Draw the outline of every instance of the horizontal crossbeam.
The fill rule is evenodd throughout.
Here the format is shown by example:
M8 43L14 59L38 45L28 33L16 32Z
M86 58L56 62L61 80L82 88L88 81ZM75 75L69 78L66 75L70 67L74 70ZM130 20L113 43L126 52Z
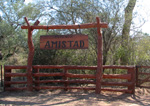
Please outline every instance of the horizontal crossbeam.
M30 27L32 29L46 29L44 30L51 29L79 29L92 28L97 28L97 23L86 23L88 24L74 25L47 25L49 26L42 25L34 26L36 25L30 26L21 26L22 29L28 29ZM105 23L100 23L100 27L102 28L106 28L109 26Z

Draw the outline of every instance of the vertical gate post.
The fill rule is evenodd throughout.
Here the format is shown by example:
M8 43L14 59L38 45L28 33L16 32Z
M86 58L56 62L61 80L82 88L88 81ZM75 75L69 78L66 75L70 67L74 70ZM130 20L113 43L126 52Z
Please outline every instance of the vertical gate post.
M138 78L139 80L139 66L136 66L136 87L140 86L139 85Z
M7 73L11 73L11 69L6 69L4 65L4 91L6 91L7 88L11 87L11 84L6 84L5 82L7 81L11 81L11 77L7 77L6 74Z
M103 66L103 61L102 56L103 58L102 44L102 36L100 26L100 21L99 17L96 17L97 25L97 29L98 37L97 35L98 38L97 43L98 41L97 48L97 64L96 79L96 92L95 90L96 94L102 93L101 92L101 87L102 73L103 68L102 64Z
M35 90L39 91L38 90L37 88L41 87L40 86L39 81L40 81L40 77L36 76L35 79L35 81L37 81L35 84ZM39 73L39 68L36 68L35 71L35 73Z
M128 74L131 74L131 79L127 81L129 82L132 82L132 85L128 87L128 91L129 90L133 91L130 93L134 94L135 92L135 73L136 75L135 71L135 67L128 69Z
M33 89L33 84L32 71L32 64L34 53L34 46L32 40L32 31L33 31L28 23L28 28L29 26L28 31L28 44L29 50L28 57L27 70L27 89L28 91L32 91ZM26 23L28 22L27 20Z
M33 85L32 70L32 65L34 54L34 47L32 38L32 34L33 30L29 23L27 18L26 17L24 18L26 23L28 27L28 45L29 51L28 55L27 70L27 89L28 91L32 91L33 89ZM37 20L34 24L35 26L39 24L40 22Z
M3 85L3 68L1 64L1 88Z
M64 75L63 80L65 81L69 80L68 79L66 75L68 72L68 71L66 67L64 67ZM68 87L68 83L66 81L64 84L65 89L64 87L65 92L66 91L68 90L67 87Z

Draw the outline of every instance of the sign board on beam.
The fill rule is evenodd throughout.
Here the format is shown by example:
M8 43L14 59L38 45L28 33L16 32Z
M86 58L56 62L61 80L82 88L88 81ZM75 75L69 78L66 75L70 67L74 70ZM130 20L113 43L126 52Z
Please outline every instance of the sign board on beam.
M77 35L46 35L40 36L40 49L87 49L88 47L88 35L79 34Z

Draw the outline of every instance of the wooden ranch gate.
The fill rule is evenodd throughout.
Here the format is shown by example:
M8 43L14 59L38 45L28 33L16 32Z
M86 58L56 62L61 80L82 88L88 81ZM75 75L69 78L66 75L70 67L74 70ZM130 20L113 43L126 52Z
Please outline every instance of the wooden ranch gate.
M105 23L101 23L99 18L97 16L96 19L96 23L85 24L79 25L61 25L41 26L37 25L40 23L38 20L31 26L29 23L27 18L25 16L25 21L27 25L28 26L23 26L20 28L24 29L28 29L28 45L29 49L28 60L27 66L4 66L4 90L26 90L31 91L34 89L38 90L43 89L66 89L64 90L71 89L79 89L94 90L98 94L102 91L100 90L109 91L118 91L123 92L134 93L135 75L135 69L134 67L118 66L103 66L102 59L102 39L101 28L107 28L107 24ZM32 39L32 33L34 29L46 29L44 30L53 29L84 29L86 28L97 28L97 35L98 33L97 40L98 44L97 45L97 66L71 66L47 65L39 65L33 66L32 64L34 53L34 47ZM126 69L128 73L127 74L119 75L103 75L103 69ZM72 74L67 71L74 69L78 69L91 70L96 71L95 75L79 74ZM71 83L82 83L95 84L95 86L93 87L72 87L68 85ZM107 89L101 89L101 85L108 86L125 86L129 88L123 90ZM41 73L39 70L41 69L62 69L63 71L59 73ZM64 78L60 80L40 80L39 78L43 76L60 76ZM59 82L64 83L64 86L40 86L41 83L47 83L50 82L58 83ZM104 80L105 79L124 79L128 81L120 83L118 82L102 82L102 76ZM11 81L12 77L26 77L27 81ZM13 68L14 69L24 69L27 71L24 73L12 73ZM25 84L25 86L23 87L12 87L13 84ZM80 80L78 79L74 80L70 80L67 78L80 78ZM84 80L86 79L84 78L88 79L90 80ZM33 70L35 70L34 74Z
M83 70L91 70L95 71L97 70L97 66L74 66L50 65L34 65L36 66L32 66L34 73L32 73L32 78L33 76L32 83L32 89L38 90L45 89L62 89L66 90L71 89L93 90L96 90L96 86L88 87L76 87L69 84L75 83L75 84L79 83L88 84L92 84L96 85L96 75L88 74L75 74L69 73L69 70L77 69L78 70L82 69ZM99 90L106 91L113 91L117 92L132 93L132 95L135 91L135 67L131 66L103 66L103 69L125 69L126 72L127 70L127 74L108 74L110 75L104 74L102 75L103 79L123 79L127 81L125 82L113 82L101 81L101 85L103 86L107 86L111 87L114 86L118 86L127 87L127 89L114 89L108 88L110 89L104 88L103 88ZM10 79L17 77L28 77L28 75L26 72L22 73L12 73L13 69L27 69L27 66L5 66L5 78L4 85L5 83L4 89L5 91L10 90L28 90L27 83L27 81L13 81ZM41 69L64 69L60 71L62 72L57 73L53 72L54 73L45 73L38 71ZM40 80L40 77L51 77L58 76L62 77L62 79L50 80ZM63 83L58 86L46 85L48 86L39 85L44 83ZM15 85L17 84L21 84L24 86L22 87L13 87L10 85ZM70 78L79 78L77 79L68 79ZM63 84L65 85L62 85Z
M150 66L136 66L136 86L139 87L146 88L150 88Z

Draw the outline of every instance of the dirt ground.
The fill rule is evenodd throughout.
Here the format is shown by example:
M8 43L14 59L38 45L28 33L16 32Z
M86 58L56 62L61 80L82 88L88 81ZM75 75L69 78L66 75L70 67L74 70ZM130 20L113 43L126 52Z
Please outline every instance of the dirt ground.
M71 91L55 90L44 90L31 92L25 91L5 92L1 91L0 94L0 106L7 106L24 105L43 106L150 106L150 89L137 88L136 91L135 95L130 94L126 94L113 92L103 92L100 94L96 94L93 92L81 91L75 90Z

